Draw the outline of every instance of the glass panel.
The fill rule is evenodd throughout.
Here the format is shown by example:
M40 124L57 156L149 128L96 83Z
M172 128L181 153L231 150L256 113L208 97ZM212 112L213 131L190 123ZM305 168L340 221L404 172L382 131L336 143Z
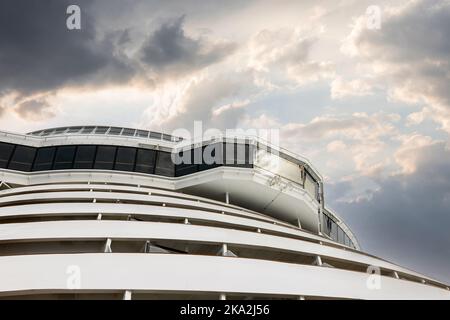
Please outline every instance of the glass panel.
M338 226L338 237L337 241L340 243L344 244L344 233L342 229Z
M317 183L310 174L306 171L304 172L306 172L304 188L307 192L313 199L317 199L318 195L318 185Z
M122 135L125 136L134 136L136 130L135 129L125 128L124 128L122 132Z
M67 130L67 127L63 127L61 128L57 128L54 132L54 134L60 134Z
M94 157L95 159L96 146L92 145L86 145L82 146L79 146L78 145L74 163L74 168L77 169L90 169L93 167Z
M196 157L201 157L202 163L198 166L200 171L209 169L223 165L223 149L224 143L216 143L205 146L201 149L196 149L195 152L201 153Z
M163 134L162 137L162 139L168 141L172 141L172 136L167 134Z
M80 131L82 127L71 127L70 129L69 127L68 133L78 133Z
M149 133L149 131L141 130L137 130L137 136L142 137L148 137Z
M223 163L226 165L233 165L235 160L235 144L233 143L224 143L223 148L223 154L224 158Z
M14 145L12 144L4 143L0 143L0 168L6 168L9 160L11 156L14 149Z
M82 131L80 132L83 134L89 134L93 132L91 131L93 131L95 127L91 126L87 126L89 127L84 127Z
M344 235L344 244L348 246L350 245L350 241L349 237L345 234Z
M331 231L330 236L332 239L332 240L336 241L338 240L337 235L338 231L337 233L337 224L333 221L331 224Z
M34 159L36 151L36 148L25 146L20 146L18 145L15 149L12 157L8 167L9 169L23 171L30 171L32 167L32 163Z
M113 167L116 151L117 148L113 146L98 146L97 149L97 154L95 160L94 168L97 169L102 169L109 170L113 169Z
M115 127L111 127L108 133L108 134L113 135L119 135L122 130L122 128Z
M47 136L51 134L51 133L55 131L54 129L47 129L49 130L44 130L42 134L42 135Z
M301 183L301 169L298 165L280 157L268 151L260 148L257 152L257 158L254 165L267 170L275 174L278 174L283 177L292 180L296 182Z
M37 152L33 167L33 171L38 171L51 170L53 165L53 160L55 155L56 149L55 147L44 147L38 149Z
M182 163L176 165L175 171L176 171L175 175L178 176L183 176L189 174L194 173L198 171L198 166L199 165L195 164L194 153L192 149L191 150L187 150L183 151L178 154L179 159Z
M57 147L57 149L55 159L54 169L70 169L72 168L73 160L75 154L76 146L59 146L61 147Z
M109 128L110 127L97 127L95 131L95 134L105 134Z
M162 134L157 132L150 132L150 138L158 139L161 140L161 138Z
M136 162L135 171L138 172L149 173L153 173L155 164L156 152L155 150L139 149L138 149L136 158Z
M242 144L235 144L235 166L240 167L253 167L253 156L252 151L253 153L253 147L251 150L249 145L248 144L244 144L240 143Z
M116 170L127 171L133 171L136 154L136 150L135 148L125 147L118 147L114 169Z
M158 151L156 167L155 168L155 174L160 175L172 177L175 175L175 166L171 158L171 153L169 152Z
M331 218L324 214L323 215L323 231L328 235L332 234L331 233L332 224L333 222Z

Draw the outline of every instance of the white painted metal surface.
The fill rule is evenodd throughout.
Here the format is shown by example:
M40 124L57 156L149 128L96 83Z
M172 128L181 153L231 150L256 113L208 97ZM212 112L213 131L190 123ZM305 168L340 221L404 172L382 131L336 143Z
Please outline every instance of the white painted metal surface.
M197 292L214 292L218 293L237 292L248 294L259 294L305 296L362 299L450 299L450 292L434 287L382 276L379 289L368 289L367 284L367 275L355 272L321 267L300 265L242 258L160 254L147 254L100 253L77 255L42 255L7 257L0 257L0 273L2 277L0 284L0 291L4 294L20 293L24 294L39 290L46 292L73 292L95 290L111 291L118 290L129 290L136 292L156 291ZM68 288L69 278L67 270L75 265L79 270L80 280L78 288Z

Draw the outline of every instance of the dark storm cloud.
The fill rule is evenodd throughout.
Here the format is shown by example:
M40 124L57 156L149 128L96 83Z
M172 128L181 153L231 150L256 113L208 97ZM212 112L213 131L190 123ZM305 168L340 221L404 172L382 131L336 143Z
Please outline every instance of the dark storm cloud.
M200 69L223 59L235 50L235 45L228 42L217 43L213 43L203 38L195 38L187 36L183 28L184 16L183 16L168 22L164 23L148 37L142 48L141 57L143 62L152 68L151 69L160 75L168 74L176 76Z
M393 176L380 181L380 190L372 194L372 199L351 203L342 203L336 201L333 205L348 223L359 239L364 250L392 260L416 270L450 283L450 175L450 150L446 149L444 142L420 148L416 149L416 170L413 174ZM328 193L330 200L337 195L332 191ZM333 188L339 190L341 186L337 184ZM345 182L344 189L349 188Z
M0 5L0 92L15 91L25 95L39 91L45 91L55 89L67 85L83 85L94 79L97 83L122 80L127 78L132 72L125 62L116 57L114 43L109 36L100 38L96 31L94 18L90 14L90 1L79 1L75 2L81 7L81 30L68 30L66 26L66 8L74 1L58 0L35 1L13 0L1 0Z

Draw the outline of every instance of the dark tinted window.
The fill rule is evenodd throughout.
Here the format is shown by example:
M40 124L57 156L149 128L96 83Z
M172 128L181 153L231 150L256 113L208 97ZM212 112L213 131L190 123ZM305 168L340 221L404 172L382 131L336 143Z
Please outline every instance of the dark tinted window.
M65 127L61 127L63 128L56 128L53 134L59 134L64 132L68 129Z
M252 167L255 150L254 147L248 144L240 143L225 143L223 152L224 160L224 164L229 166L242 167Z
M171 158L171 153L169 152L158 151L156 167L155 168L155 174L159 175L168 176L174 176L175 172L175 166Z
M14 149L14 144L0 143L0 168L6 168L9 160L11 156Z
M84 127L82 131L80 132L83 134L88 134L93 132L91 131L93 131L95 127L91 126L87 127Z
M115 127L111 127L108 133L108 134L113 135L119 135L122 130L122 128Z
M53 160L55 155L56 149L55 147L44 147L38 149L37 152L33 167L33 171L38 171L51 170L53 165Z
M125 128L124 128L121 134L125 136L134 136L136 130L135 129Z
M123 147L118 147L116 158L116 162L114 168L115 170L128 171L133 171L136 154L136 150L135 148Z
M202 154L202 162L199 166L199 171L210 169L219 166L223 163L223 144L221 143L215 143L217 144L213 144L206 146L205 146L201 149L197 149L194 151L199 152L201 150Z
M137 130L137 136L142 137L148 137L149 133L148 131L142 130Z
M199 165L195 164L194 154L193 150L187 150L179 153L178 156L177 163L175 171L175 175L177 176L181 176L197 172L198 170L198 166Z
M30 171L32 167L32 163L34 159L36 151L36 148L25 146L17 146L15 149L8 168L14 170L26 171Z
M135 171L138 172L149 173L153 173L154 171L155 161L156 155L156 151L152 150L140 149L138 149L136 158L136 162Z
M56 154L55 158L54 169L71 169L73 164L73 159L75 154L76 146L61 146L57 148Z
M331 229L330 236L332 239L332 240L336 241L338 240L337 235L337 224L333 222L331 224Z
M106 133L109 128L110 127L97 127L95 131L96 134L102 134Z
M81 127L71 127L70 129L69 127L68 133L77 133L83 128Z
M161 139L162 134L157 132L150 132L150 138L159 139Z
M74 168L77 169L91 169L93 166L95 155L96 150L96 146L87 145L85 146L79 146L78 145L74 163Z
M117 148L112 146L98 146L97 151L94 168L97 169L104 169L108 170L113 169L113 167L116 151Z

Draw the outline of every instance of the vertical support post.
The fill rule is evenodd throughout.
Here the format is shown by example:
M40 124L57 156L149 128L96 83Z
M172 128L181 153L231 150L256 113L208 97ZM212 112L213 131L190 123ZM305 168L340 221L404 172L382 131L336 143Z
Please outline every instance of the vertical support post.
M229 204L230 203L229 198L229 192L226 192L225 195L225 200L226 204Z
M150 251L150 242L148 239L145 243L144 248L144 253L149 253Z
M228 250L227 248L227 244L223 243L225 244L222 244L222 251L221 249L222 253L221 251L222 256L225 256Z
M112 244L112 239L108 238L106 241L104 248L104 252L107 253L112 253L111 242Z
M226 294L225 293L221 293L219 297L219 300L226 300Z
M126 290L123 295L123 300L131 300L132 296L132 292L130 290Z
M102 218L102 214L100 213L98 213L97 218L97 220L101 220Z
M316 256L315 262L314 263L318 266L322 266L323 264L320 256Z
M323 219L324 205L324 195L323 186L323 182L319 182L318 184L319 192L319 215L319 235L322 235L323 223L324 223Z

